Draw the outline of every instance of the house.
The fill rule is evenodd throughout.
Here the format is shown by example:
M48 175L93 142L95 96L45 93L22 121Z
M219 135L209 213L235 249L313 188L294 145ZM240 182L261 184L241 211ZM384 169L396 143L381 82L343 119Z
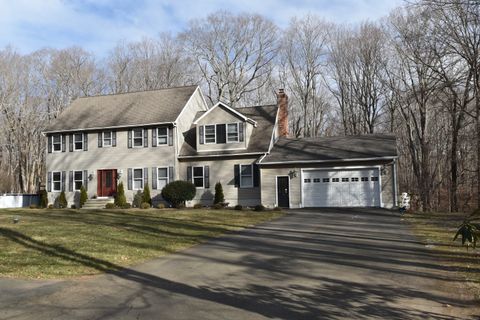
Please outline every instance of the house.
M198 86L188 86L166 89L78 98L45 131L47 146L46 164L48 200L52 203L61 191L65 191L69 202L74 202L82 185L87 189L89 196L111 197L116 193L117 183L121 181L126 187L127 200L131 201L136 193L149 184L154 201L162 201L161 190L167 183L176 180L190 180L197 188L196 197L188 204L201 203L209 206L213 200L215 183L222 182L226 202L232 205L239 204L249 206L260 204L270 207L370 206L375 207L393 207L396 203L396 153L395 137L387 135L375 135L296 139L288 136L288 98L283 90L279 90L276 105L259 106L234 109L221 102L209 108Z

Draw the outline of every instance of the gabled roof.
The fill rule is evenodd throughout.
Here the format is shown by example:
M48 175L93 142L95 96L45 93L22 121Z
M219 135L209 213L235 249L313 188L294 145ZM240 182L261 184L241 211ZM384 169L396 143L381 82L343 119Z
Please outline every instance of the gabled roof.
M392 159L397 157L396 140L394 135L373 134L369 135L344 136L330 137L304 138L289 138L281 137L274 145L270 152L260 163L264 164L303 163L324 162L361 161L381 159Z
M255 126L257 125L255 120L252 119L237 111L238 109L236 110L221 102L219 102L202 114L197 118L194 120L193 124L197 125L199 121L206 116L213 110L216 108L221 108L231 113L240 119L251 123Z
M86 97L75 99L68 108L60 114L60 116L47 127L46 132L65 131L122 127L166 123L173 123L196 90L198 86L187 86L146 91Z
M221 150L209 152L198 152L196 149L196 126L192 125L191 129L184 134L185 138L185 142L181 148L179 157L197 157L222 156L248 154L259 154L268 152L269 147L273 132L278 108L277 105L270 105L266 106L260 106L240 108L235 108L236 112L240 113L244 116L254 121L258 124L254 129L249 141L247 148L242 150ZM204 114L205 112L197 113L197 118Z

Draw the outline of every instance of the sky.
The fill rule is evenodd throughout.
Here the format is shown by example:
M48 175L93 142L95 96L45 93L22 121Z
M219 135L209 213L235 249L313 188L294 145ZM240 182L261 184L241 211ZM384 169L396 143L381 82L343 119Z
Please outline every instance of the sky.
M191 19L202 18L213 12L224 10L236 13L244 12L261 14L270 19L281 27L286 27L292 17L308 14L315 14L331 22L344 23L357 23L366 19L375 20L386 15L393 9L402 4L402 0L298 0L294 1L282 0L172 0L4 0L0 0L0 48L10 45L24 54L47 47L60 49L72 46L79 46L99 56L105 56L119 41L138 41L146 37L155 37L162 32L178 33L185 29Z

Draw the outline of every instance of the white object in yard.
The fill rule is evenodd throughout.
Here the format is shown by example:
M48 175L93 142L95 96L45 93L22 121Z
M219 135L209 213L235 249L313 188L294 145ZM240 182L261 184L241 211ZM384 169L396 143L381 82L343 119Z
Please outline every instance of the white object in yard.
M410 207L410 197L407 192L403 192L400 198L401 202L401 203L400 207L405 208L403 209L408 210Z

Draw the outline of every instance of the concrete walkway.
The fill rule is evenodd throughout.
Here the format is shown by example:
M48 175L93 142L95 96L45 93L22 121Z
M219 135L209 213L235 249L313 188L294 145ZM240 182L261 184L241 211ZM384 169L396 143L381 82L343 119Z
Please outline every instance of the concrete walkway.
M416 240L397 214L382 210L362 209L339 210L326 209L306 211L292 211L287 216L259 226L212 240L205 244L117 273L63 281L36 281L0 280L0 319L455 319L478 318L478 302L458 295L463 282L448 268L441 265L431 251Z

